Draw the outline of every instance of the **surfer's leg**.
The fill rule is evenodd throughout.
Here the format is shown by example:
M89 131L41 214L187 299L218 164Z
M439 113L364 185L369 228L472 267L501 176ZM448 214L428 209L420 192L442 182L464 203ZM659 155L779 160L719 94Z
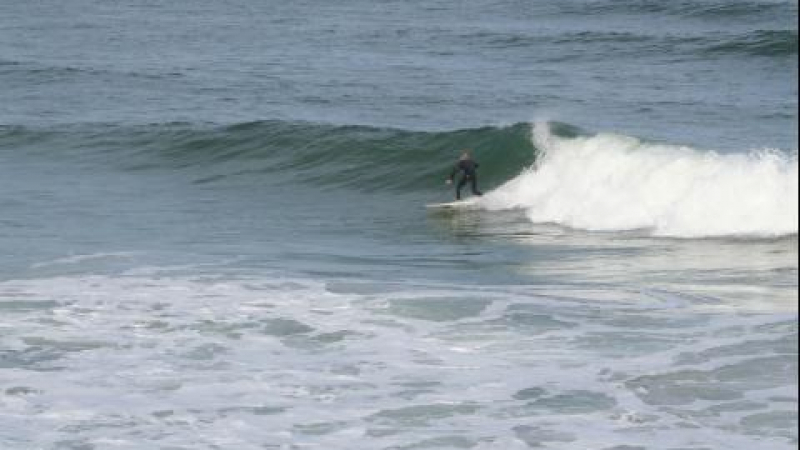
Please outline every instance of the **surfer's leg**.
M467 178L465 177L461 177L458 182L456 188L456 200L460 200L461 194L460 195L461 190L467 182Z
M481 196L482 192L479 191L477 187L477 176L473 175L470 180L471 182L471 190L473 194L477 196Z

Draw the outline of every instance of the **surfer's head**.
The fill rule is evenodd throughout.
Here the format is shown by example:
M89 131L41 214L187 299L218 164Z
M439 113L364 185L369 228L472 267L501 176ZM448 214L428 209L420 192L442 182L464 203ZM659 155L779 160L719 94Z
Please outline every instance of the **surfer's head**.
M470 149L464 149L461 154L460 159L464 160L465 159L470 159L471 157L471 153Z

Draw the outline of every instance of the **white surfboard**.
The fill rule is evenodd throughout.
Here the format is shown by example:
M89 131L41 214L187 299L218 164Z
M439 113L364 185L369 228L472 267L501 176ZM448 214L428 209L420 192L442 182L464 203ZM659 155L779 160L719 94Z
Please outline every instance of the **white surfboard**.
M450 202L429 204L425 205L427 209L441 210L454 209L468 209L476 206L477 204L476 200L472 199L467 199L465 200L461 200Z

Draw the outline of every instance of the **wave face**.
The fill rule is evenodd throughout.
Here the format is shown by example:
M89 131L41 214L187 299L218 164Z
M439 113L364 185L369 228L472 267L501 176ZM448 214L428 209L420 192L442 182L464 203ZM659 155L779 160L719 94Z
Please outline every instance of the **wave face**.
M489 209L523 208L530 220L537 223L555 223L575 228L600 231L625 230L645 230L657 236L686 237L742 236L768 237L798 234L798 155L789 155L776 151L761 151L744 154L720 154L672 145L647 143L631 137L611 134L566 138L553 134L545 123L535 126L534 141L543 154L536 164L486 196L482 203Z
M462 148L471 148L481 164L481 181L486 187L502 183L533 162L536 152L530 139L531 127L527 122L504 127L489 127L437 132L418 131L362 126L344 126L282 121L261 121L220 127L177 123L140 126L88 125L35 129L20 127L0 127L0 147L46 154L50 157L63 157L73 162L116 168L125 171L168 170L187 176L195 184L234 182L241 184L305 184L370 192L421 191L440 187Z

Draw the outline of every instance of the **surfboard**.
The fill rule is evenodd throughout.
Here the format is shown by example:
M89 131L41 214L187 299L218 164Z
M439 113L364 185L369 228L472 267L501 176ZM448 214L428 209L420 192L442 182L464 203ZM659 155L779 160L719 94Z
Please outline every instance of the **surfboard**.
M469 199L465 200L460 200L451 202L439 203L427 204L424 206L428 209L440 210L457 209L467 209L476 205L475 200Z

